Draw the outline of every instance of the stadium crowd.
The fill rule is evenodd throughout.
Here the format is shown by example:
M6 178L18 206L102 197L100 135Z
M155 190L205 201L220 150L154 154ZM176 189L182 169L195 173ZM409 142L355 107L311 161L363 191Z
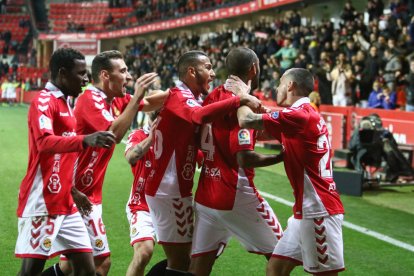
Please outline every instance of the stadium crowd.
M229 29L202 37L196 34L177 35L151 41L136 40L126 48L125 55L127 64L134 74L139 75L146 72L156 71L160 75L163 89L172 86L172 80L177 76L173 62L184 52L190 49L199 48L208 53L216 69L216 85L226 79L226 71L224 67L224 56L232 47L240 45L252 48L258 55L262 69L260 95L266 98L275 100L277 83L282 73L292 67L309 68L318 80L315 90L319 91L322 104L347 105L357 105L363 107L373 107L368 99L376 81L380 90L376 99L382 104L375 107L390 108L404 108L407 104L407 109L414 104L414 67L411 71L409 65L414 43L414 8L405 1L392 1L388 13L384 15L384 5L382 0L368 1L366 11L369 15L369 23L365 25L363 11L356 11L351 2L347 2L337 25L330 21L313 24L308 20L302 20L300 13L296 11L287 12L283 18L278 18L273 21L263 20L248 26L242 25L236 29ZM390 89L391 98L381 91ZM394 99L394 103L389 103L389 99Z

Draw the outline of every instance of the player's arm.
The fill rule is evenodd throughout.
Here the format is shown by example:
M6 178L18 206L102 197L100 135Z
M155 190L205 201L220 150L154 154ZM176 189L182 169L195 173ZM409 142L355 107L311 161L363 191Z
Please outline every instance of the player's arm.
M277 154L261 154L251 150L242 150L244 151L239 151L237 154L237 161L240 167L245 168L251 168L268 166L279 163L283 161L283 153Z
M221 101L219 101L197 109L192 113L192 121L197 124L203 124L211 122L229 113L234 110L240 106L244 106L245 105L250 107L254 109L259 109L261 105L261 101L251 95L245 94L241 94L241 95L234 97Z
M150 85L155 81L156 73L148 73L138 78L135 84L135 90L134 95L131 99L124 111L116 120L114 120L108 130L113 132L116 138L116 143L120 143L123 137L129 128L134 117L137 112L138 112L141 100L143 97L145 92Z
M247 128L259 130L263 130L264 126L261 114L257 114L253 112L250 108L246 106L243 106L238 109L237 114L239 124L241 128Z
M163 92L164 91L158 92L150 96L144 97L139 105L143 107L140 109L144 112L148 112L152 111L157 110L162 107L164 103L168 96L169 96L170 92L168 89L167 91Z

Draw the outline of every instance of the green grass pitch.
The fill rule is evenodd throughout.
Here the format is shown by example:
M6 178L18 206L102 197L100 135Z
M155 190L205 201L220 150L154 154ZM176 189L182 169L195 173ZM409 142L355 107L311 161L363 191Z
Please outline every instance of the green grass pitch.
M14 258L14 250L17 234L17 225L16 210L19 185L26 171L28 154L27 127L27 106L0 107L0 174L1 178L0 185L0 247L2 251L0 258L1 275L16 275L20 266L20 259ZM342 196L346 212L345 220L352 223L380 233L405 243L414 245L414 187L393 187L376 191L365 192L362 198ZM124 144L119 144L116 149L106 175L103 198L104 219L112 253L112 266L109 275L125 275L126 270L132 256L132 249L129 244L129 236L125 208L132 181L132 175L129 167L123 156ZM342 275L414 275L414 253L391 244L344 227L343 229L346 270ZM265 275L265 257L247 253L236 241L232 240L221 257L216 262L211 275ZM292 191L284 172L283 164L256 170L256 184L258 189L293 202ZM267 199L273 208L282 224L285 228L287 219L291 214L291 208L276 202L271 199ZM156 246L150 266L164 258L162 247ZM300 266L291 275L306 275ZM57 261L56 258L47 262L47 266Z

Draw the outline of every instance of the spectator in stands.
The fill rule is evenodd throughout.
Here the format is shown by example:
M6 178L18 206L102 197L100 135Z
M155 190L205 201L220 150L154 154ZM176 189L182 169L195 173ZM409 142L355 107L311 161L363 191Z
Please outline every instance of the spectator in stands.
M344 9L341 15L341 19L344 21L345 25L346 23L354 21L357 16L357 13L355 9L352 5L351 1L346 1Z
M375 80L378 75L379 71L382 66L382 61L380 57L378 55L378 51L376 47L375 46L371 46L369 50L369 53L365 61L363 72L364 77L361 81L360 94L360 100L362 100L366 101L368 98L370 89L371 89Z
M377 81L373 83L373 85L371 93L369 94L368 105L369 108L381 108L382 104L381 98L383 94L382 93L382 89L379 82L377 82Z
M386 64L385 63L384 73L384 77L386 84L391 90L395 90L395 83L396 79L401 72L402 66L402 65L398 56L389 49L386 49L384 53L384 57Z
M285 72L287 69L292 68L294 60L295 60L298 54L296 49L293 47L291 39L287 38L284 41L283 47L277 52L273 55L277 58L280 59L280 65L281 73Z
M351 68L350 64L347 64L345 54L341 53L338 57L337 64L334 68L330 73L329 78L332 82L332 87L331 91L333 96L333 105L338 106L346 106L351 104L351 83L354 77Z
M410 60L410 69L409 73L405 76L406 84L407 86L405 91L406 93L406 101L405 110L408 111L414 111L414 60L413 56Z
M389 87L385 86L384 88L383 86L383 91L381 97L381 108L386 109L395 109L397 105L397 95L395 91L391 91Z

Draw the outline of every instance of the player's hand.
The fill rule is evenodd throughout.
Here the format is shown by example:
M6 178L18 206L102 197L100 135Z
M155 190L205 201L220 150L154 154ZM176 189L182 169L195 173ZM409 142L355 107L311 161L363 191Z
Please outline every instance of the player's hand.
M136 80L134 87L135 93L134 91L134 96L139 98L140 99L144 96L145 92L148 88L149 86L155 82L157 75L158 77L157 73L153 72L154 73L148 73L143 75Z
M76 187L72 187L71 191L72 197L79 211L82 216L86 216L89 215L92 210L92 204L86 195L78 190Z
M224 88L229 91L233 92L235 95L248 94L250 93L251 87L251 81L249 80L248 84L244 83L239 77L232 75L230 75L228 79L226 81L224 85Z
M272 111L269 107L265 106L261 106L260 108L260 112L258 113L271 113Z
M240 96L239 94L240 100L240 105L245 105L247 106L255 112L259 112L261 109L261 101L255 97L248 94L241 94Z
M115 136L113 132L111 131L101 131L88 135L86 135L83 140L84 147L85 146L98 147L109 148L114 144L116 143Z
M154 135L155 137L155 132L157 128L159 121L157 117L151 124L149 135L150 139L153 140Z

